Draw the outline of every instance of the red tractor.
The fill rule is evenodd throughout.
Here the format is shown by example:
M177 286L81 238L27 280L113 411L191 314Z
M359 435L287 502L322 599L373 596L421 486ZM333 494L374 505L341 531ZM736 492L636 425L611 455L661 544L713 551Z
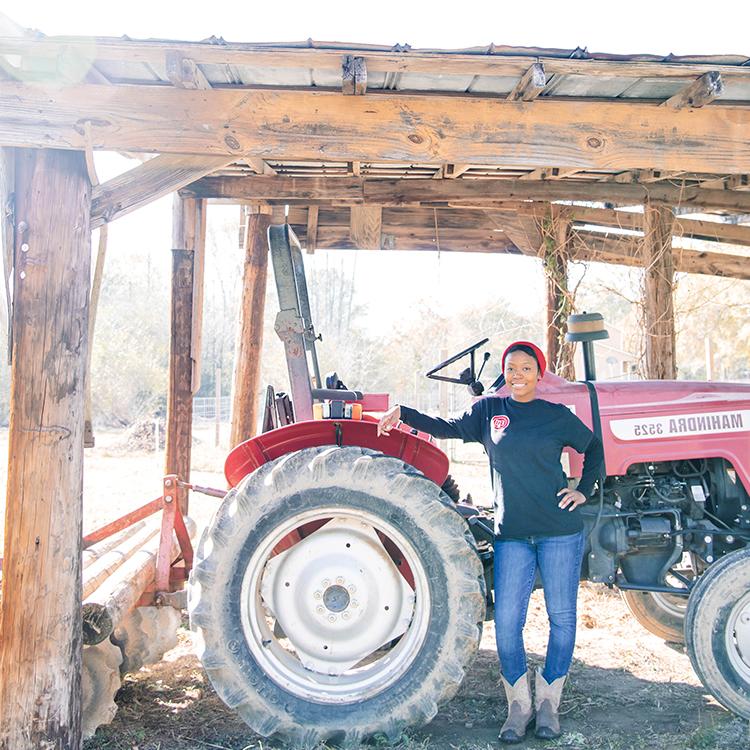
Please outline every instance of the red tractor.
M190 623L197 632L202 662L219 696L257 732L308 748L327 740L353 746L374 733L397 736L404 727L426 723L457 690L475 654L491 600L493 519L485 512L448 496L448 459L427 436L405 428L377 437L375 414L388 408L387 396L347 391L335 375L321 383L300 248L289 226L271 226L269 241L281 308L275 326L286 348L292 399L269 389L263 433L235 447L225 462L230 490L198 545L189 588ZM594 316L583 316L582 331L570 335L584 346L586 380L574 383L546 373L537 391L544 398L567 405L604 440L607 473L584 509L589 539L581 578L618 587L640 624L669 641L685 641L696 672L709 691L732 712L750 717L750 385L694 382L595 382L591 341L605 337ZM481 393L473 361L482 341L431 371L467 356L470 364L456 380ZM569 477L580 476L581 456L568 452ZM503 394L502 375L487 392Z

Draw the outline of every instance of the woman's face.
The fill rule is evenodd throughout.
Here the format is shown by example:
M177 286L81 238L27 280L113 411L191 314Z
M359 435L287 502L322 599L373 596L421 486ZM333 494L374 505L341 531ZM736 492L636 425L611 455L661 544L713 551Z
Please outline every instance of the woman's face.
M513 351L506 357L504 374L507 386L513 399L522 402L534 400L537 383L539 379L539 369L535 358L522 351Z

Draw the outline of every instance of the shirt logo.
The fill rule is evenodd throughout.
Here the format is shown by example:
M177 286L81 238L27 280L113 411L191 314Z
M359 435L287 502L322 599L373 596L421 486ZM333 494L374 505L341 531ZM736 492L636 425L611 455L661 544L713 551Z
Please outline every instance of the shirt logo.
M504 435L506 429L510 423L509 417L505 415L497 415L492 417L491 424L491 438L493 443L498 444Z
M505 415L497 415L492 418L492 429L497 431L504 430L509 426L510 422L509 417Z

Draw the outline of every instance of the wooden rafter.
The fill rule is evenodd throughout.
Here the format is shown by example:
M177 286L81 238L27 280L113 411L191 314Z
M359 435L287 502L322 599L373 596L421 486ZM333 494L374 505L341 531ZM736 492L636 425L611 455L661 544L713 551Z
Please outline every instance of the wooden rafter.
M180 88L198 90L203 90L212 89L211 85L205 75L198 66L195 61L175 51L169 51L166 55L166 70L167 76L172 84Z
M433 52L410 51L409 53L358 49L283 48L273 45L231 44L217 45L176 41L131 41L102 37L51 37L33 39L4 36L0 38L0 53L40 57L58 57L79 46L84 52L96 48L97 59L109 61L143 62L158 66L162 64L167 51L175 51L201 64L308 69L339 68L342 54L362 55L365 59L370 72L435 73L450 75L522 76L531 66L539 61L538 56L494 55L481 55L450 52L438 55ZM652 78L697 77L717 69L716 63L693 63L646 61L550 58L544 58L546 76L581 75L609 77ZM723 78L747 76L747 70L739 66L720 66Z
M95 187L92 194L91 229L95 228L128 214L138 208L179 189L229 163L232 159L224 156L166 155L156 156L125 173Z
M531 101L537 98L543 91L546 85L546 77L543 63L537 62L531 65L525 72L514 88L508 95L507 99L510 101Z
M487 180L434 180L430 179L396 180L366 180L359 178L308 178L248 177L244 178L206 177L192 184L185 192L199 197L239 201L260 201L312 204L335 202L381 205L447 204L484 207L500 202L573 200L610 202L625 205L643 204L648 198L674 206L699 206L704 209L732 211L750 213L750 193L730 190L707 190L697 187L681 187L660 183L649 185L553 181Z
M239 155L250 153L263 158L293 152L296 158L383 161L473 163L499 166L522 163L532 168L557 165L593 169L628 169L633 167L702 172L750 172L750 107L710 107L682 112L645 103L537 101L532 109L522 102L465 97L445 97L383 93L345 99L333 92L213 89L208 92L150 86L71 86L53 90L6 80L0 83L0 145L84 149L84 123L89 120L93 147L97 149ZM202 127L182 127L174 113L187 112ZM30 117L27 113L42 111L45 117ZM442 125L448 117L452 124L449 132ZM481 123L482 138L475 137Z
M664 102L662 106L676 110L687 108L699 108L708 104L724 93L724 85L719 71L708 71Z

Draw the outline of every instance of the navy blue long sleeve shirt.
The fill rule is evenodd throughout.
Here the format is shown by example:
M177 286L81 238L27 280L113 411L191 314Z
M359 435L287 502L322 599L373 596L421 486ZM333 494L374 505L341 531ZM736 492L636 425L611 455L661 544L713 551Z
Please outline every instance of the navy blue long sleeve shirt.
M583 471L577 489L588 498L603 468L604 457L602 443L587 426L565 406L540 399L522 403L509 397L493 396L477 400L466 413L456 418L446 419L431 417L405 406L401 406L401 419L408 425L441 439L454 438L482 444L489 458L495 505L495 534L502 538L520 538L536 535L554 536L575 533L584 527L578 512L559 508L559 491L569 486L560 461L562 450L566 445L584 455Z

